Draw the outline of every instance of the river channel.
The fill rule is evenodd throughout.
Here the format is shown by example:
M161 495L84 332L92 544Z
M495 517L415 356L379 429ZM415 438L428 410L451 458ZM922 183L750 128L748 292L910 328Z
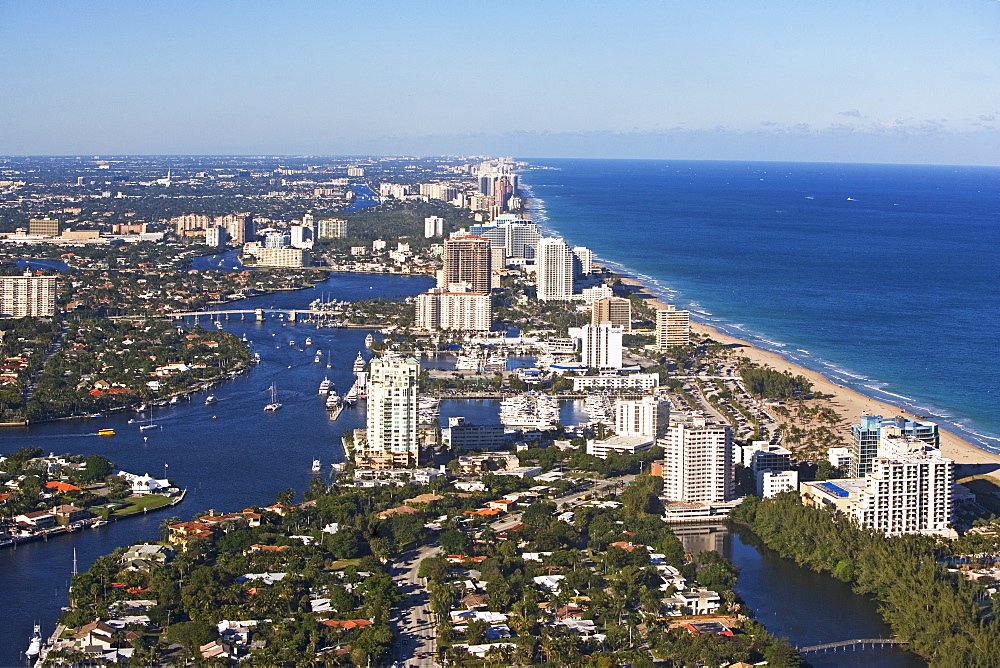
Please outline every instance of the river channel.
M0 666L17 665L36 622L50 635L66 598L75 552L78 570L85 571L96 557L132 543L158 539L159 522L175 514L184 518L209 509L227 512L273 501L277 493L288 488L305 490L311 478L310 463L319 458L326 476L332 463L342 461L341 432L364 426L363 406L344 410L337 422L330 422L316 388L328 376L343 394L353 381L352 364L359 351L364 351L365 330L318 328L308 323L291 324L272 317L262 323L236 316L221 321L224 329L246 339L262 361L250 371L212 388L216 403L205 405L206 393L194 394L190 400L156 409L152 420L163 428L140 432L135 413L116 413L101 419L52 422L0 433L0 455L24 446L39 446L52 453L104 454L126 471L170 477L189 494L179 507L81 532L0 551L0 604L7 618L0 626ZM869 599L853 594L847 585L805 570L764 550L760 552L735 535L717 533L686 537L690 549L720 549L742 569L738 591L770 630L799 646L844 639L890 635ZM419 294L434 284L429 277L335 273L312 288L243 300L227 308L302 308L316 298L342 299ZM810 658L816 666L859 665L896 667L924 665L910 655L898 652L856 653ZM496 409L493 402L445 402L440 417L464 413L471 420L486 420ZM568 425L582 419L581 405L569 404L563 408L563 419ZM262 411L274 384L283 408L272 413ZM98 438L98 428L115 428L115 437ZM203 317L203 326L214 325Z

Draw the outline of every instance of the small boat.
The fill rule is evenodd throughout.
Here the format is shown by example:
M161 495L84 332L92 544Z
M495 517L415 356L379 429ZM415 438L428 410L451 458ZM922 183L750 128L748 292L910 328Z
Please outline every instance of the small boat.
M321 356L318 354L317 354L314 359L314 363L319 363L321 360Z
M215 396L210 394L206 397L205 402L206 405L210 405L216 402Z
M316 459L314 459L312 463L311 470L314 473L319 473L321 470L321 464L320 460Z
M295 341L294 340L290 340L289 342L289 346L292 347L296 346L295 345Z
M367 348L371 348L374 341L374 336L370 333L366 336L365 341L365 345Z
M25 652L25 656L30 659L39 655L41 650L41 643L42 641L40 625L34 624L33 635L30 640L28 648Z
M311 337L306 337L305 342L305 346L307 346L307 347L312 345L312 341Z
M115 436L115 430L110 428L98 429L98 435L104 437L111 436Z
M271 412L279 410L283 405L277 401L277 392L276 388L273 383L271 387L271 402L267 404L264 408L265 411L271 411Z
M135 409L136 413L141 413L145 411L147 409L147 405L146 404L142 404Z
M175 405L179 403L179 396L173 396L169 401L170 406L171 405Z
M91 528L98 528L104 526L108 524L108 522L104 520L96 520L91 526Z

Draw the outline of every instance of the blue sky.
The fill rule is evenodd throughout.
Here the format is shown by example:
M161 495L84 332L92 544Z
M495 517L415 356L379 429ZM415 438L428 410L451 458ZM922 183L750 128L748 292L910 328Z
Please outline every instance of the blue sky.
M1000 164L1000 0L899 1L701 0L642 2L426 2L88 1L64 1L0 3L0 154L148 153L307 154L485 153L543 157L632 157Z

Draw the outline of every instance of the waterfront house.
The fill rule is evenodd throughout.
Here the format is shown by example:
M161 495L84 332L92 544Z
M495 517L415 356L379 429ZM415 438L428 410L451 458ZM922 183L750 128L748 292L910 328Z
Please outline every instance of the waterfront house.
M14 520L17 524L30 529L43 529L52 528L57 525L57 520L55 516L46 511L35 511L15 516Z
M113 637L115 630L113 627L101 620L95 620L95 621L83 626L74 633L74 645L80 649L85 651L104 650L110 649L114 646Z
M60 505L51 509L51 513L55 516L58 523L65 526L73 523L79 521L92 517L92 515L89 511L70 505Z

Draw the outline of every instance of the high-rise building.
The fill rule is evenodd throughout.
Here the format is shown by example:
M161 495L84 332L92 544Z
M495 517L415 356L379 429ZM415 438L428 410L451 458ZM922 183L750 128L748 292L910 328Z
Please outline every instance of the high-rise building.
M872 461L877 454L879 446L884 436L912 436L935 448L939 447L939 435L938 424L931 422L924 422L902 417L892 418L884 418L879 415L863 415L859 423L851 425L852 434L850 476L861 477L868 475L872 469Z
M832 507L853 518L860 526L890 535L917 533L955 536L951 528L953 503L953 461L940 456L940 451L914 436L897 436L884 439L872 461L870 473L863 477L803 483L801 487L803 502L818 507Z
M206 245L212 247L221 247L226 245L227 241L226 228L218 225L213 225L206 228Z
M607 322L603 322L597 325L586 325L580 328L581 340L581 352L582 364L592 369L620 369L623 365L623 331L621 327Z
M365 168L358 166L352 166L347 169L347 173L348 177L365 177Z
M449 291L445 288L434 288L416 297L416 327L428 330L489 331L492 323L491 298L488 294L469 292Z
M174 230L178 237L184 237L190 232L207 228L213 221L209 216L198 214L185 214L170 219L170 223L174 226ZM215 224L224 225L222 221Z
M367 416L366 420L367 440L360 452L362 460L359 465L365 464L377 467L394 466L412 466L417 463L419 448L417 421L417 380L420 364L413 358L404 361L396 359L377 359L371 363L368 383Z
M468 283L472 293L489 293L491 286L491 246L489 241L480 237L464 236L445 240L443 254L442 288L457 283Z
M444 226L444 219L438 216L430 216L424 218L424 234L425 238L439 237L443 236Z
M317 224L317 239L345 238L347 221L342 219L330 218L319 220Z
M220 221L217 217L215 223L218 225L225 225L228 237L234 244L241 245L252 241L255 235L255 227L253 216L247 213L239 213L226 216Z
M722 503L733 499L735 491L734 469L731 427L727 424L708 422L704 416L693 414L672 415L666 437L657 441L664 451L664 457L660 464L663 481L663 497L672 501L688 503Z
M574 271L576 276L585 276L591 274L593 270L593 254L590 249L582 246L573 247L574 259Z
M513 258L534 259L537 255L537 248L541 238L537 225L530 221L518 221L516 222L508 222L502 225L507 256Z
M554 237L541 238L538 243L536 258L536 275L537 297L541 301L558 300L571 300L573 295L573 255L563 239Z
M615 434L628 437L637 436L650 437L656 439L665 438L669 427L670 409L670 401L651 396L636 400L630 400L620 399L615 402Z
M36 276L27 270L22 276L0 276L0 317L42 317L54 315L57 286L57 276Z
M297 248L312 248L314 242L313 235L313 227L304 225L292 225L290 228L290 237L289 242L292 247Z
M596 325L602 322L609 322L622 328L623 332L627 333L631 331L631 302L628 298L613 297L599 298L593 302L591 324Z
M59 220L46 218L40 219L29 219L29 235L35 235L53 237L59 236L61 232L61 225Z
M690 315L688 311L678 311L672 306L667 306L669 308L657 311L656 324L657 346L662 349L678 346L685 346L690 344Z
M256 264L260 266L295 268L309 266L311 259L309 250L286 247L263 247L257 242L251 242L244 245L244 254L256 257Z

